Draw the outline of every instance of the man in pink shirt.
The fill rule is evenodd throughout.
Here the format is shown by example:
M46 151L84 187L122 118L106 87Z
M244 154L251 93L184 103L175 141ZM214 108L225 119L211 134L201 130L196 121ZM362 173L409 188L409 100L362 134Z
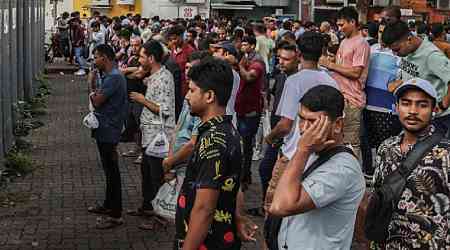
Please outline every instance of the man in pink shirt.
M341 31L345 34L345 38L342 42L336 55L336 63L332 63L326 59L320 61L321 65L332 71L331 75L337 82L341 91L345 98L346 105L344 111L345 116L344 125L344 142L352 146L356 155L360 157L360 135L361 113L366 104L366 96L364 90L368 72L368 65L370 53L370 46L360 33L358 19L358 11L353 7L344 7L338 11L337 25Z

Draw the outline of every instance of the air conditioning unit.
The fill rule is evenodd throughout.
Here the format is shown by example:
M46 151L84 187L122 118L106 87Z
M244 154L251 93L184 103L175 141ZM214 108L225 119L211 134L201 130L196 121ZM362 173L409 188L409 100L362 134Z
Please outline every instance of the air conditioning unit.
M110 0L91 0L91 5L97 6L98 5L108 5L109 7L110 3Z
M343 5L344 1L345 0L327 0L325 1L329 4L341 4L342 3Z
M437 9L448 10L450 9L450 0L437 0Z
M373 6L375 6L384 7L389 6L389 0L373 0Z

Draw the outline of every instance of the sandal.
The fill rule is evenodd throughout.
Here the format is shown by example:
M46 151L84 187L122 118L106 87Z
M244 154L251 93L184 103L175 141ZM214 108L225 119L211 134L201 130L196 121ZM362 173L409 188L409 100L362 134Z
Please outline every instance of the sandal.
M151 220L150 221L141 223L138 227L139 229L144 230L153 230L155 227L155 222Z
M137 152L134 150L130 150L130 151L122 153L122 156L125 157L137 157L139 155L138 152Z
M128 215L133 216L145 216L150 217L154 215L155 215L153 210L148 210L140 208L133 210L128 210L127 213Z
M91 213L99 214L104 215L108 215L113 211L110 209L108 209L103 206L99 205L95 206L94 208L94 206L88 207L87 211Z
M124 222L122 218L118 218L106 217L108 218L104 218L98 221L97 220L96 227L98 229L109 229L117 227L123 224Z

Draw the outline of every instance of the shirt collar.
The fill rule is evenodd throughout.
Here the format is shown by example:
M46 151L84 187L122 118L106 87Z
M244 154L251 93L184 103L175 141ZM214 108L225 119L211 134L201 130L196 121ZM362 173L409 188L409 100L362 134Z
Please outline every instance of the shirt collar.
M214 117L207 121L202 123L199 127L198 130L199 134L201 134L211 128L223 123L227 122L231 122L231 116L223 115L218 116Z

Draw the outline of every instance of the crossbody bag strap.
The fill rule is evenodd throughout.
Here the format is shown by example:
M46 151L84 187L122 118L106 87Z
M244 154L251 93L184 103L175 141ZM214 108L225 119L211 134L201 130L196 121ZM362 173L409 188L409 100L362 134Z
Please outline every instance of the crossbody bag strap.
M436 132L424 140L419 142L415 144L413 148L407 155L405 160L401 163L401 167L399 168L399 172L405 180L414 170L418 164L421 159L435 146L442 140L443 134L439 132Z
M346 152L350 154L354 155L352 149L342 145L340 145L319 154L319 158L312 163L303 174L302 176L302 180L306 179L312 172L326 162L335 155L339 153Z
M393 191L395 200L397 202L399 201L403 192L405 188L407 179L411 174L417 166L421 159L436 145L442 140L443 136L442 132L436 132L424 140L419 142L415 144L413 148L407 155L405 160L401 164L397 171L400 175L403 180L395 187Z

